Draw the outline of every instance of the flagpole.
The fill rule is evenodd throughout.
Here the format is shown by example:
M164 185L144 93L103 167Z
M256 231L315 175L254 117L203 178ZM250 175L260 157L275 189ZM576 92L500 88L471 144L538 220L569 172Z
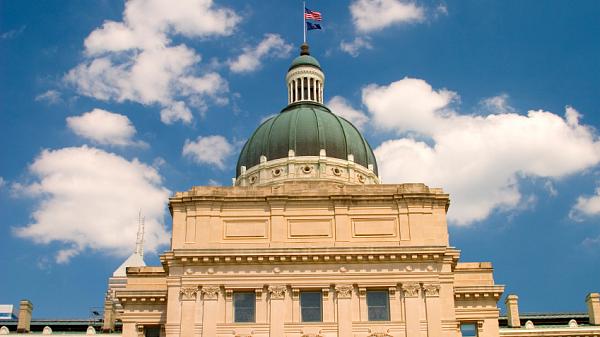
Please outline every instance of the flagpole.
M304 40L303 38L304 44L306 44L306 25L305 12L306 4L305 6L305 1L303 1L302 18L303 16L303 32Z

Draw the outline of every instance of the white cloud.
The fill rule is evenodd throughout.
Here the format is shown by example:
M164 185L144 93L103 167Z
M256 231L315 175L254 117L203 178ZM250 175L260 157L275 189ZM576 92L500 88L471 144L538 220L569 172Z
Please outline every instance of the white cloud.
M59 92L55 90L50 90L38 95L35 97L35 101L45 101L49 103L50 104L55 104L59 103L62 99L61 98L60 92Z
M161 118L170 122L177 120L190 123L191 119L191 112L182 117L181 112L189 109L187 105L204 108L207 98L218 102L223 100L220 96L228 91L227 83L219 74L205 70L203 75L199 66L201 58L195 51L183 44L173 45L170 37L178 35L204 38L214 36L231 35L240 18L232 10L215 6L211 0L185 0L176 2L160 0L130 0L126 4L122 22L107 21L99 28L93 31L84 41L87 60L65 74L65 80L75 86L80 94L102 100L133 101L148 105L157 104L170 113L168 118Z
M185 123L190 123L193 117L192 113L185 103L181 102L175 102L161 110L160 115L161 121L166 124L171 124L177 121L181 121Z
M199 164L206 164L215 166L220 169L225 169L225 160L232 154L234 147L227 139L219 135L212 135L214 136L199 137L194 141L186 140L182 152L183 156L187 157Z
M292 45L285 42L281 36L277 34L265 34L264 38L255 48L249 47L245 47L242 54L241 54L234 60L229 60L229 67L232 72L239 73L251 72L259 69L263 58L268 57L274 57L283 58L288 57L292 49Z
M397 0L355 0L350 6L350 10L355 27L358 31L364 33L381 30L394 24L423 21L425 17L425 9L412 2Z
M136 132L135 128L127 116L100 109L94 109L79 116L75 116L67 117L67 126L76 134L82 137L93 141L99 144L120 146L141 145L145 143L138 142L134 142L133 138Z
M3 177L0 176L0 190L6 183L6 182Z
M358 36L352 41L347 42L343 40L340 44L341 50L349 54L353 57L357 57L361 49L372 49L372 45L368 37L362 37Z
M578 197L576 203L572 208L570 212L570 217L575 220L579 220L583 217L595 216L600 215L600 187L597 187L594 195L588 196L582 196Z
M385 141L375 150L378 160L380 173L385 182L423 182L431 186L444 187L450 194L453 202L449 212L450 220L460 225L484 219L494 210L518 209L524 201L519 190L519 178L538 177L555 179L587 169L600 161L600 144L592 129L579 123L579 113L571 107L567 107L564 118L551 112L531 110L525 115L510 113L482 115L463 115L451 109L451 103L459 99L457 94L446 89L434 90L425 80L406 78L385 86L369 85L363 89L363 103L367 108L376 127L401 133L410 132L429 141L420 141L410 138L399 138Z
M508 95L504 93L496 96L490 97L483 99L480 103L481 109L482 107L483 112L495 114L505 113L510 112L514 112L516 111L513 107L509 105L508 100Z
M346 99L340 96L334 96L328 101L327 105L334 113L346 119L356 126L357 128L362 129L369 119L363 112L358 110L354 109Z
M31 216L32 222L25 226L13 229L16 235L40 244L48 244L55 241L62 245L55 258L58 263L64 263L84 250L89 249L113 255L124 256L132 252L136 238L138 210L142 210L146 220L145 233L145 246L147 251L155 252L158 247L169 243L169 236L163 224L167 202L170 191L162 186L162 178L155 169L135 159L131 161L112 153L85 146L50 150L44 150L29 167L34 182L16 186L15 191L22 196L32 197L38 201Z

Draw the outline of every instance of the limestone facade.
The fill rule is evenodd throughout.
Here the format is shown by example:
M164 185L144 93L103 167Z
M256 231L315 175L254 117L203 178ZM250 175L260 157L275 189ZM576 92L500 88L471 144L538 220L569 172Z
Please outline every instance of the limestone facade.
M172 249L161 256L162 267L127 268L127 287L115 292L122 307L123 336L140 336L146 329L158 327L164 336L435 336L460 336L460 324L467 322L477 324L479 336L499 336L497 302L503 291L503 286L494 284L491 263L459 263L460 252L449 245L446 220L449 198L443 191L418 184L356 186L317 182L289 182L278 185L254 187L195 187L170 198L170 208L173 218ZM319 292L322 298L320 322L303 322L300 298L304 291ZM253 293L255 300L253 322L235 323L235 293ZM384 320L369 320L368 292L374 290L387 294L389 316Z

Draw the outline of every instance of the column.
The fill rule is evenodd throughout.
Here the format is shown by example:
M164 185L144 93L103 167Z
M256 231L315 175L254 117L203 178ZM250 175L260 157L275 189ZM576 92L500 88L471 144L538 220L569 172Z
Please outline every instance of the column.
M420 337L420 328L419 305L420 299L419 295L420 285L417 283L402 283L402 289L404 297L405 313L406 323L405 321L406 331L406 337Z
M166 319L165 332L167 337L180 337L180 325L181 313L180 292L179 279L175 278L168 279L167 280L168 294L167 299L167 315Z
M274 285L268 287L270 298L270 304L271 308L270 313L270 336L284 336L285 309L285 305L284 301L287 288L285 285Z
M122 337L138 337L138 334L135 322L123 321L122 324Z
M336 295L337 301L338 323L338 337L342 337L353 336L352 332L353 328L352 323L352 299L353 285L349 284L340 284L335 286Z
M256 302L256 323L266 323L267 319L267 309L266 294L263 290L263 288L257 288L256 290L255 288Z
M312 94L311 92L312 98L312 100L317 101L316 94L316 80L317 79L313 78L311 80L311 89L310 87Z
M33 307L32 303L28 300L21 300L19 306L18 320L17 327L17 333L30 333L30 327Z
M300 79L300 100L304 100L305 99L304 96L304 79L302 76Z
M198 287L182 287L180 291L181 299L181 336L194 336L195 320L195 314L196 298L198 290Z
M432 337L441 336L441 304L439 296L440 286L439 284L424 284L423 288L425 295L425 300L427 321L427 325L428 337Z
M390 305L390 317L391 321L400 321L402 320L402 316L401 303L399 298L399 294L396 286L395 286L388 288Z
M296 102L297 100L298 91L297 88L297 80L293 80L292 82L293 88L293 102Z
M203 297L203 301L204 305L203 310L203 316L202 337L216 337L217 335L216 329L217 325L218 305L218 298L220 287L213 285L203 286L201 289Z
M360 317L360 321L364 322L368 321L368 309L366 295L366 288L360 287L358 289L359 303Z
M591 325L600 325L600 293L589 293L586 297L586 301L588 309L589 321Z
M521 326L520 322L518 306L518 296L513 294L509 294L505 300L506 311L507 315L507 323L509 327L519 327Z

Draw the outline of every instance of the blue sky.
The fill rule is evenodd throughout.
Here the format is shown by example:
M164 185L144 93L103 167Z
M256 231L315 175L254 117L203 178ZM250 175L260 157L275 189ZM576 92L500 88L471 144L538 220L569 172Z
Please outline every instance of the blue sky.
M286 106L285 73L302 40L301 1L224 1L192 0L169 6L157 1L143 7L135 0L127 4L115 1L0 1L0 131L0 268L4 271L0 302L17 304L22 297L33 300L35 317L87 317L90 308L101 306L107 278L134 247L137 211L142 208L147 220L147 263L158 264L158 254L167 248L170 219L165 203L169 194L198 185L230 185L240 147L261 120ZM332 109L358 125L375 150L384 183L422 182L443 188L451 194L450 221L451 243L462 251L462 261L493 261L497 283L506 284L506 293L518 293L522 311L585 311L585 294L600 290L600 208L599 183L600 144L597 129L600 124L599 1L444 1L354 0L349 2L313 0L308 7L323 12L323 30L308 32L311 51L326 73L325 100Z

